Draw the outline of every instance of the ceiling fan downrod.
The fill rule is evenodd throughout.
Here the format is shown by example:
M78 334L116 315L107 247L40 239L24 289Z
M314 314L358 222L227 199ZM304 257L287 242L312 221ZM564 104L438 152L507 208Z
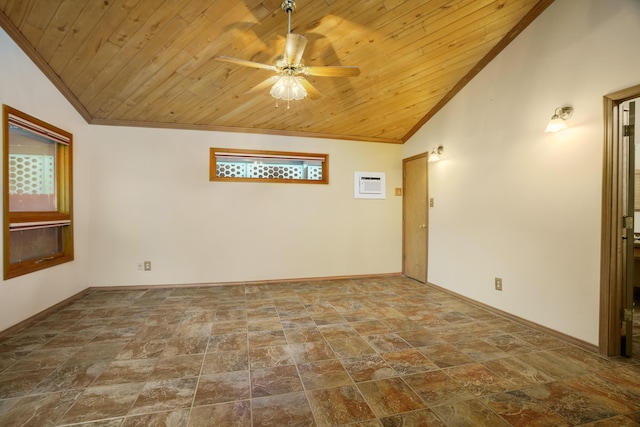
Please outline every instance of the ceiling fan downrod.
M281 8L286 14L287 12L288 20L288 29L287 33L291 33L291 15L293 11L294 11L296 6L295 4L295 0L284 0L281 4Z

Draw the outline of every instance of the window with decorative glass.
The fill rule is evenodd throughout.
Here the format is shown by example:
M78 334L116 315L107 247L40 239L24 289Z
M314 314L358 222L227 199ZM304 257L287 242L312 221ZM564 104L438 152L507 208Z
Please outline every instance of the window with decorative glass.
M73 260L72 185L72 134L11 107L3 105L3 148L4 234L4 280Z
M292 183L305 183L328 184L328 154L299 153L272 151L259 151L218 148L210 148L210 181L238 181Z

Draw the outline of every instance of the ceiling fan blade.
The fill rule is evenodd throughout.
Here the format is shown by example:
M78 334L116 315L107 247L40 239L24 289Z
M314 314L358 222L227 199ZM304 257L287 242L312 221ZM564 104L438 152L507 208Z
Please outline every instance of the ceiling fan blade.
M307 38L303 36L297 34L291 33L287 33L286 40L284 58L285 62L290 65L293 64L299 64L301 60L303 53L307 43Z
M344 76L345 77L354 77L359 75L360 71L359 67L355 66L308 66L303 68L302 73L308 75L315 76L338 77Z
M247 91L246 94L252 94L263 90L270 87L278 81L279 77L278 75L269 78L263 81Z
M320 92L308 81L306 79L302 78L300 81L307 92L307 96L311 99L317 99L321 97L322 96Z
M269 70L276 71L276 69L273 65L269 65L247 60L240 59L224 56L217 56L213 58L218 61L225 62L237 65L261 69L265 69Z

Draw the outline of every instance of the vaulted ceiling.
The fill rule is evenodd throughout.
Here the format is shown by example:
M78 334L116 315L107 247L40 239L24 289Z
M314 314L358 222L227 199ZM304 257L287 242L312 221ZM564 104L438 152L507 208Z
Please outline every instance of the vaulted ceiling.
M291 18L291 31L309 38L303 58L306 65L318 66L339 65L358 66L362 73L356 77L306 77L322 95L319 99L276 103L267 89L247 94L250 89L274 74L270 71L216 61L213 57L221 55L270 64L283 52L287 26L287 14L281 10L280 0L0 0L0 24L90 124L97 124L217 130L333 138L377 142L404 143L554 0L299 0Z

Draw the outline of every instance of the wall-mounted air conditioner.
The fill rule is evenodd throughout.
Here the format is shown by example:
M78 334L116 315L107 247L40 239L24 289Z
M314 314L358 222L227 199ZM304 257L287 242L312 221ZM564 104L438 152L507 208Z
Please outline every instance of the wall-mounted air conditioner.
M379 172L354 172L354 198L385 199L386 197L385 173Z

